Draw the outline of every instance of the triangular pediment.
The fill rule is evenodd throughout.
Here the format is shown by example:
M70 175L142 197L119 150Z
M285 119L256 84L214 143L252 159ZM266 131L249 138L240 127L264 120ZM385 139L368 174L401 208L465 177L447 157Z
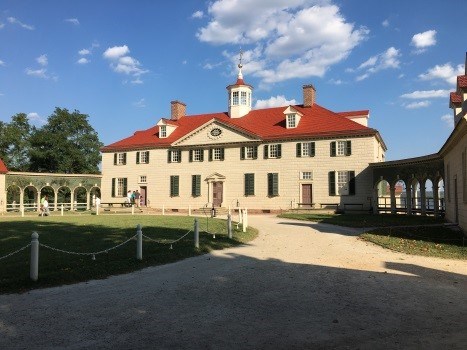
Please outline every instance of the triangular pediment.
M206 177L205 181L212 182L212 181L216 181L225 180L226 178L225 176L219 173L216 172Z
M172 145L175 146L190 146L216 144L221 144L242 143L260 140L256 135L249 133L234 126L227 124L215 119L213 119L175 141Z

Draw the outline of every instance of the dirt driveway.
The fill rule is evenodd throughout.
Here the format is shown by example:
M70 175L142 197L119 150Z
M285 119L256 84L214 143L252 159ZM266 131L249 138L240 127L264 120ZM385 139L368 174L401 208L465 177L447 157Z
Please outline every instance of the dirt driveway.
M248 245L189 259L176 263L98 281L34 291L21 295L0 295L0 349L324 349L465 349L467 342L467 262L410 256L389 251L357 239L356 230L265 216L250 216L249 224L260 229L260 236Z

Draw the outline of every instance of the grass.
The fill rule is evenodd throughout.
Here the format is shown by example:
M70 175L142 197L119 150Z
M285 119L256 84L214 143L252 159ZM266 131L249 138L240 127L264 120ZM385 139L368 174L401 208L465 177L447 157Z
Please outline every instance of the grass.
M360 236L362 239L379 245L388 249L409 254L463 260L467 260L467 247L464 246L464 237L462 232L445 226L440 226L445 220L426 216L414 216L383 214L378 215L366 214L320 214L308 213L304 214L296 213L286 213L279 216L285 218L318 222L350 227L359 227L364 228L373 227L377 228L365 233Z
M235 229L236 225L232 225L234 238L228 239L226 224L224 220L199 218L200 240L199 250L194 248L194 233L190 232L186 237L174 244L172 250L169 243L179 238L194 228L194 217L172 216L145 216L103 215L99 216L81 215L82 216L9 218L5 217L0 218L0 258L30 243L32 232L36 231L39 235L39 242L58 249L77 252L96 252L111 248L135 236L137 223L141 225L143 234L163 244L156 243L143 237L143 261L136 260L136 241L132 240L123 246L95 256L95 261L91 255L72 255L54 251L41 246L39 257L39 279L35 283L29 279L30 257L30 247L24 250L0 261L0 293L21 292L36 288L47 287L105 278L109 276L134 271L145 267L165 264L206 253L218 249L223 249L245 243L257 237L257 231L251 227L244 233ZM204 230L216 233L215 239Z

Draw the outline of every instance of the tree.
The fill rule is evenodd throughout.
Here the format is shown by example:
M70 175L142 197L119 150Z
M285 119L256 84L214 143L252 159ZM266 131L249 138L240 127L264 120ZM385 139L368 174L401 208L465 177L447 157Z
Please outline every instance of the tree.
M101 159L99 150L103 145L99 140L96 132L88 122L88 115L82 114L76 110L71 113L66 109L62 109L57 107L44 126L39 129L34 130L31 136L30 171L45 172L76 173L99 173L99 164Z
M10 170L21 171L25 171L29 169L30 137L35 128L29 124L28 116L24 113L19 113L11 117L12 121L9 123L0 122L0 156L7 165Z

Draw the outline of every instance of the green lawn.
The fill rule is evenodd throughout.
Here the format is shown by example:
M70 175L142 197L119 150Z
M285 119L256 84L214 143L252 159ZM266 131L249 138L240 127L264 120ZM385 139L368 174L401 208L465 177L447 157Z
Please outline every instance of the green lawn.
M378 227L359 236L365 240L379 245L392 250L410 254L454 259L467 260L467 247L464 246L464 237L461 231L440 225L444 222L442 219L435 219L434 217L422 216L414 216L383 214L378 215L366 214L318 214L308 213L304 214L286 213L279 216L286 218L318 222L350 227L373 228ZM421 225L417 227L409 227L413 225ZM440 226L429 226L438 224ZM465 242L467 245L467 238Z
M29 278L30 247L10 257L0 260L0 293L16 292L36 288L66 284L95 279L105 278L111 275L124 273L150 266L164 264L206 253L212 250L225 248L248 242L256 237L257 231L251 227L244 233L235 229L236 225L232 225L233 231L233 240L227 237L226 222L222 220L199 218L200 234L200 249L194 249L194 233L190 232L187 236L170 247L170 243L184 235L189 231L193 231L194 217L173 216L127 215L83 215L79 216L69 216L10 218L0 217L0 258L30 243L32 234L35 230L39 235L39 243L62 250L85 253L109 250L108 252L96 255L94 261L91 255L77 255L67 254L40 247L39 262L39 280L33 283ZM143 261L136 260L136 240L132 240L126 244L116 249L109 249L127 240L136 234L136 225L141 224L143 234L160 243L143 238ZM216 233L215 238L204 231Z

